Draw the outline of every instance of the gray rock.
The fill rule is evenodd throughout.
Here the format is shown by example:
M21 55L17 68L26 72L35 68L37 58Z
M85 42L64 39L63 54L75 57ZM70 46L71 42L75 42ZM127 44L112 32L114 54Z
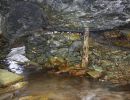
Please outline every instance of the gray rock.
M55 9L55 10L64 12L68 14L75 14L73 15L75 16L71 15L68 19L72 18L76 20L76 18L85 25L91 27L93 29L111 29L118 26L123 25L127 23L129 23L130 15L130 1L128 0L95 0L46 0L48 4L49 5Z
M62 57L67 57L68 55L68 48L60 48L59 50L58 48L57 55L60 55Z
M80 51L82 49L83 45L84 44L80 41L74 41L70 47L69 50L69 52L78 51Z
M40 14L38 13L42 11L38 10L38 6L36 5L34 3L38 3L44 7L46 5L48 5L54 9L54 11L56 10L58 16L63 14L64 13L65 13L64 18L69 20L69 22L77 22L77 20L82 28L82 23L83 23L93 29L103 29L101 30L110 29L120 26L120 25L124 25L130 22L130 1L128 0L90 0L23 0L30 3L29 5L33 6L30 8L31 9L36 7L36 9L32 11L37 11L38 12L33 15L39 16ZM11 4L10 0L1 0L0 2L2 6L2 10L0 10L1 12L5 12L4 13L9 11L10 7L9 5ZM14 6L14 8L18 10L15 10L18 11L20 7L17 7L20 6L27 9L30 7L27 6L28 4L26 4L23 6L24 5L19 2L20 1L22 0L12 0L15 4L15 2L19 3L17 4L19 6ZM25 29L26 31L26 28L25 27L21 27L20 23L16 28L17 29L22 28L18 32ZM24 22L25 26L30 26L30 22L25 20L25 18L23 22ZM59 14L59 11L63 11L62 12L61 14ZM67 21L64 21L64 23L68 24L67 23ZM12 13L16 14L14 10ZM34 24L32 20L31 23L32 21L31 25ZM29 2L34 2L33 3L33 4L31 3ZM37 24L37 19L36 22ZM25 21L27 22L26 24ZM31 11L33 10L29 10ZM67 17L66 15L67 13ZM38 16L37 18L39 18ZM56 16L55 18L57 18ZM57 17L59 18L61 17ZM59 20L61 19L57 19ZM63 22L61 23L63 24ZM21 24L23 24L22 22ZM20 11L21 13L21 10ZM25 11L26 13L26 10ZM28 28L29 30L29 27ZM35 7L34 6L35 5Z
M5 32L4 32L7 38L8 37L10 39L14 39L24 36L26 36L28 31L31 31L38 30L46 26L47 25L47 21L43 12L37 4L29 2L18 2L16 3L12 6L11 7L9 12L6 16L5 23Z
M81 55L82 49L82 44L83 40L82 39L82 35L78 40L76 39L77 40L72 40L68 38L66 42L66 40L64 36L68 36L68 33L60 34L62 33L55 33L45 32L41 32L41 35L40 33L38 37L38 35L33 37L28 38L28 42L26 44L26 54L27 58L30 58L28 59L39 64L40 62L40 65L38 66L46 67L46 63L48 67L49 66L51 65L52 68L53 64L49 62L51 61L50 60L54 58L55 57L57 57L59 59L66 59L66 60L69 65L73 65L74 66L76 64L81 62L82 54ZM36 32L37 34L40 32ZM62 42L60 41L61 39L62 41ZM49 39L48 37L49 35ZM64 63L66 63L65 61Z

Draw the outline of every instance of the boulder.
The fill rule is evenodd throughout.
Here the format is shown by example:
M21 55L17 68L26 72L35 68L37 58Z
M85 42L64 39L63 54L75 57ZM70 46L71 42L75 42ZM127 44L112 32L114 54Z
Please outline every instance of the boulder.
M23 76L18 75L3 69L0 69L0 87L7 86L17 82L21 80L23 80Z
M48 23L47 21L48 19L50 25L57 27L60 27L60 29L64 30L63 26L64 27L71 27L76 26L74 27L78 28L86 26L91 28L95 30L100 30L113 29L113 28L127 24L130 22L130 1L128 0L111 0L113 1L107 0L58 0L11 0L14 2L13 3L8 0L4 1L5 0L1 0L0 3L2 4L2 8L1 12L7 12L6 17L6 22L5 27L6 27L8 31L7 33L11 35L15 34L22 35L27 31L38 29L42 26L46 28ZM43 10L45 11L43 13L42 9ZM5 9L10 9L8 10Z
M78 20L77 19L81 22L93 29L100 29L104 30L107 29L111 29L118 26L123 25L127 23L129 23L130 19L130 1L128 0L95 0L44 0L44 2L46 1L46 3L52 7L54 9L58 11L69 15L70 13L70 16L66 18L73 20L72 19Z
M36 4L31 2L27 2L21 1L19 2L13 2L15 3L11 5L8 14L5 15L4 25L3 32L6 37L12 42L12 41L16 41L16 39L18 40L19 38L24 36L28 36L27 31L29 34L29 31L33 31L38 30L46 26L47 26L47 21L45 17L45 15L41 8Z

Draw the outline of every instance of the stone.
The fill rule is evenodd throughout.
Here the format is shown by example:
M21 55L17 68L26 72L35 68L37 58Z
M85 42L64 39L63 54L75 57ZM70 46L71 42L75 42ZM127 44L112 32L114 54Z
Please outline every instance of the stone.
M83 36L79 33L74 34L63 32L40 32L42 33L37 32L34 34L39 34L39 36L31 36L29 39L28 37L28 42L26 44L26 55L29 60L39 64L39 67L53 67L57 66L59 67L64 64L69 67L71 66L75 67L74 66L81 63L82 57L82 46ZM30 38L32 37L32 38L35 38L33 39ZM68 37L70 36L71 38ZM37 38L39 39L36 39ZM70 50L71 49L73 50Z
M78 18L78 20L80 24L79 26L82 27L81 23L83 23L88 26L92 29L97 30L97 29L101 30L110 29L129 23L130 15L130 1L128 0L94 0L56 0L54 3L53 0L46 0L47 4L50 6L54 9L58 11L63 11L61 12L66 13L67 11L68 16L66 17L64 16L65 19L69 18L69 23L71 19L76 20L72 22L76 22Z
M115 27L121 26L126 24L128 23L129 25L130 21L130 1L128 0L111 0L113 1L107 0L67 0L23 0L27 2L24 2L27 3L32 4L32 3L39 4L42 10L43 9L44 9L49 18L49 22L54 25L55 23L56 27L59 27L63 30L65 26L73 27L74 26L79 26L76 28L87 26L91 28L91 29L98 30L112 29ZM21 2L22 0L11 0L13 1L7 0L1 0L0 2L2 6L2 8L0 11L1 13L8 14L9 12L12 7L11 8L12 3L14 7L15 8L14 4L18 3L20 7L22 3ZM34 14L39 17L36 18L40 18L38 13ZM26 4L23 6L22 4L23 8ZM36 10L32 10L35 12ZM37 10L38 11L39 13L39 10ZM64 21L64 25L63 23ZM27 8L28 10L28 7Z
M11 84L15 83L23 79L23 76L18 75L3 69L0 69L0 87L7 86Z
M13 93L8 93L0 95L0 100L5 100L12 99L14 95Z
M64 55L65 57L68 52L68 48L62 48L58 49L58 52L56 52L60 55Z
M102 72L96 71L90 71L86 73L91 76L91 77L96 79L101 77L102 76Z
M76 51L80 51L83 46L83 45L82 41L74 41L70 47L69 48L70 53L71 52Z
M6 15L5 19L4 28L3 30L5 35L9 40L14 41L19 38L23 36L28 36L30 33L28 31L33 31L37 30L42 29L42 28L47 26L47 21L45 17L45 15L41 9L37 4L30 2L26 2L22 1L24 2L17 2L13 4L14 5L10 7L10 11L8 12L8 16ZM28 32L28 34L26 33Z
M7 87L3 88L0 88L0 95L3 94L7 93L18 90L24 87L29 83L27 82L20 82L16 83Z
M7 56L6 59L7 64L8 62L8 68L11 69L9 70L18 74L22 74L24 69L24 67L23 67L25 63L29 62L29 60L30 59L26 58L25 53L25 46L21 46L23 47L12 48L10 52Z

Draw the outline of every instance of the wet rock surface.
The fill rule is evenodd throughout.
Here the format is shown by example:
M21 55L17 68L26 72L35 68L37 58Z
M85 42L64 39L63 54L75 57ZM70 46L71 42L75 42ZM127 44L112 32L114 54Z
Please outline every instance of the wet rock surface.
M34 62L35 62L44 67L50 67L59 66L63 67L63 66L73 67L77 65L80 66L81 64L82 59L83 39L83 35L82 35L79 33L71 33L49 32L44 32L40 31L42 32L36 32L34 36L28 38L28 42L26 44L26 54L27 58L28 58Z
M6 70L0 69L0 87L4 86L8 86L9 85L17 82L23 79L23 76L18 75L10 72Z
M88 26L93 29L102 29L100 30L111 29L130 22L130 1L126 0L90 0L43 0L30 0L26 1L20 0L12 0L14 4L13 5L7 0L7 2L5 1L5 5L2 4L2 8L5 8L0 11L5 17L5 27L4 31L7 38L16 39L23 37L28 35L25 40L26 50L26 55L32 62L30 63L37 66L34 67L47 67L45 66L52 67L62 66L58 68L64 72L69 69L65 69L67 63L69 66L80 66L81 59L82 55L82 36L78 33L71 34L73 33L56 32L55 34L48 32L38 31L42 28L47 25L45 20L43 16L44 14L41 9L43 8L48 16L49 15L50 21L52 25L54 24L59 27L71 27L73 30L73 27L80 28L78 27ZM72 77L71 79L63 78L54 78L54 74L53 77L43 76L37 73L36 76L31 75L31 79L29 79L30 85L27 89L28 90L23 92L21 98L24 99L23 94L25 95L25 99L48 99L48 98L56 100L94 100L128 100L130 99L129 92L116 92L101 88L97 86L99 88L94 88L96 84L92 85L85 79L75 79ZM90 50L89 55L90 59L89 60L91 64L89 66L90 70L98 71L99 73L88 73L93 77L95 76L96 78L100 76L100 72L105 71L105 75L98 80L102 81L108 81L117 84L123 84L124 86L130 82L129 74L130 70L129 66L130 54L129 50L125 51L120 49L112 48L108 46L108 42L105 42L107 46L100 44L96 42L90 42ZM109 37L109 32L104 35L108 40L115 42L114 39L121 36L113 34ZM4 96L0 96L0 98L11 97L12 95L8 94ZM70 73L74 73L79 71L79 69L75 69ZM53 9L48 10L43 6L48 6ZM129 36L127 33L125 39L128 40L129 45ZM81 75L85 71L81 69ZM119 45L120 41L114 45ZM0 45L3 45L3 42L0 42ZM124 43L119 46L124 46ZM130 47L128 44L126 47ZM4 1L1 0L0 3ZM128 32L123 32L124 34ZM2 77L1 72L0 77ZM130 91L129 89L126 91Z
M113 1L107 0L79 0L81 1L75 0L54 0L56 1L50 0L43 0L44 3L45 1L49 5L54 9L58 11L60 11L64 12L68 14L70 14L69 18L75 18L75 22L76 20L76 18L80 21L88 26L93 29L100 29L104 30L107 29L111 29L118 26L123 25L129 22L130 16L130 1L128 0L111 0ZM74 13L74 17L73 15Z
M100 30L113 29L113 28L127 24L129 24L130 14L130 4L128 0L115 0L111 1L107 0L101 1L103 0L83 0L79 1L75 0L54 0L56 1L50 0L30 0L26 1L22 0L13 0L11 4L10 0L4 1L3 0L0 2L1 4L1 15L4 19L0 22L5 26L1 28L6 38L8 38L10 42L10 44L14 42L21 42L26 41L28 35L33 35L34 31L41 30L39 29L46 28L49 30L50 27L53 30L63 30L63 31L68 29L75 30L83 29L83 27L90 27L90 30ZM24 40L20 40L21 38L19 37L23 37ZM2 13L5 12L5 14ZM49 22L49 27L48 25Z
M55 26L56 27L69 27L75 26L76 28L89 27L95 30L103 30L110 29L123 25L128 24L130 19L130 1L128 0L111 0L113 1L105 0L79 0L81 1L73 0L30 0L26 1L22 0L13 0L13 4L8 0L5 1L1 1L1 7L9 9L10 10L2 9L1 12L7 12L5 15L7 16L6 21L8 21L5 26L7 25L8 32L11 34L18 34L22 35L24 33L23 32L41 27L41 26L46 27L47 20L51 23L50 24ZM45 18L45 14L48 18L48 19Z
M3 32L5 36L11 40L11 39L15 41L17 39L18 39L23 36L27 36L30 35L25 32L37 30L42 28L46 26L47 24L47 20L45 18L44 14L42 10L37 4L29 2L24 2L24 1L22 2L17 2L13 4L10 8L10 10L8 14L8 15L5 16L4 28L3 29L4 31Z
M130 76L129 71L129 53L130 55L129 49L121 49L121 47L112 46L111 43L113 41L109 40L108 41L106 46L106 43L102 41L104 43L99 43L95 41L96 42L89 40L91 41L90 44L91 45L90 48L89 56L90 58L89 57L90 65L90 70L91 68L97 71L103 71L107 74L100 80L105 81L106 80L116 84L128 84L130 82L129 77ZM108 44L109 42L109 46ZM122 41L123 43L123 40Z
M18 82L14 84L7 87L1 88L0 89L0 95L8 93L13 92L22 88L26 86L27 84L27 82Z

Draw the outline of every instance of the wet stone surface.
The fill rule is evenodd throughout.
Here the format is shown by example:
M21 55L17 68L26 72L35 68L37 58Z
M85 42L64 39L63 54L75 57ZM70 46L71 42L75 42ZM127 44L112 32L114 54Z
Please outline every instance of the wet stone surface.
M82 53L83 37L84 36L79 33L69 33L51 32L38 32L40 33L35 32L34 34L35 35L28 38L28 42L26 44L26 54L28 58L34 62L38 63L39 64L43 67L44 66L50 67L59 66L66 66L73 67L78 64L79 66L81 63L82 57Z
M7 38L12 41L16 41L14 40L18 39L23 36L27 36L28 35L27 32L30 33L27 31L32 31L40 29L46 26L47 24L47 20L45 19L45 15L41 8L36 4L35 3L20 1L22 2L14 2L14 3L11 7L10 5L10 9L8 13L5 17L5 20L1 22L4 23L3 32L6 37Z
M113 29L115 27L119 27L117 26L123 25L127 23L129 23L130 17L130 1L128 0L54 0L42 0L43 2L44 3L39 2L44 5L45 5L45 2L54 9L61 13L62 11L62 14L65 13L69 16L65 17L64 15L64 19L68 19L66 18L70 19L68 20L73 19L75 23L77 19L83 23L89 26L90 28L95 29L99 29L103 30L108 29ZM40 0L36 0L37 2ZM29 0L31 1L33 0Z
M107 42L107 44L104 42L106 44L102 44L96 41L94 41L90 39L90 45L89 60L90 64L89 67L98 71L104 71L106 74L103 80L111 81L112 83L119 84L126 84L130 82L130 73L129 75L130 70L129 66L130 62L129 63L130 57L130 53L129 49L125 49L118 47L110 45L107 45L112 41Z

